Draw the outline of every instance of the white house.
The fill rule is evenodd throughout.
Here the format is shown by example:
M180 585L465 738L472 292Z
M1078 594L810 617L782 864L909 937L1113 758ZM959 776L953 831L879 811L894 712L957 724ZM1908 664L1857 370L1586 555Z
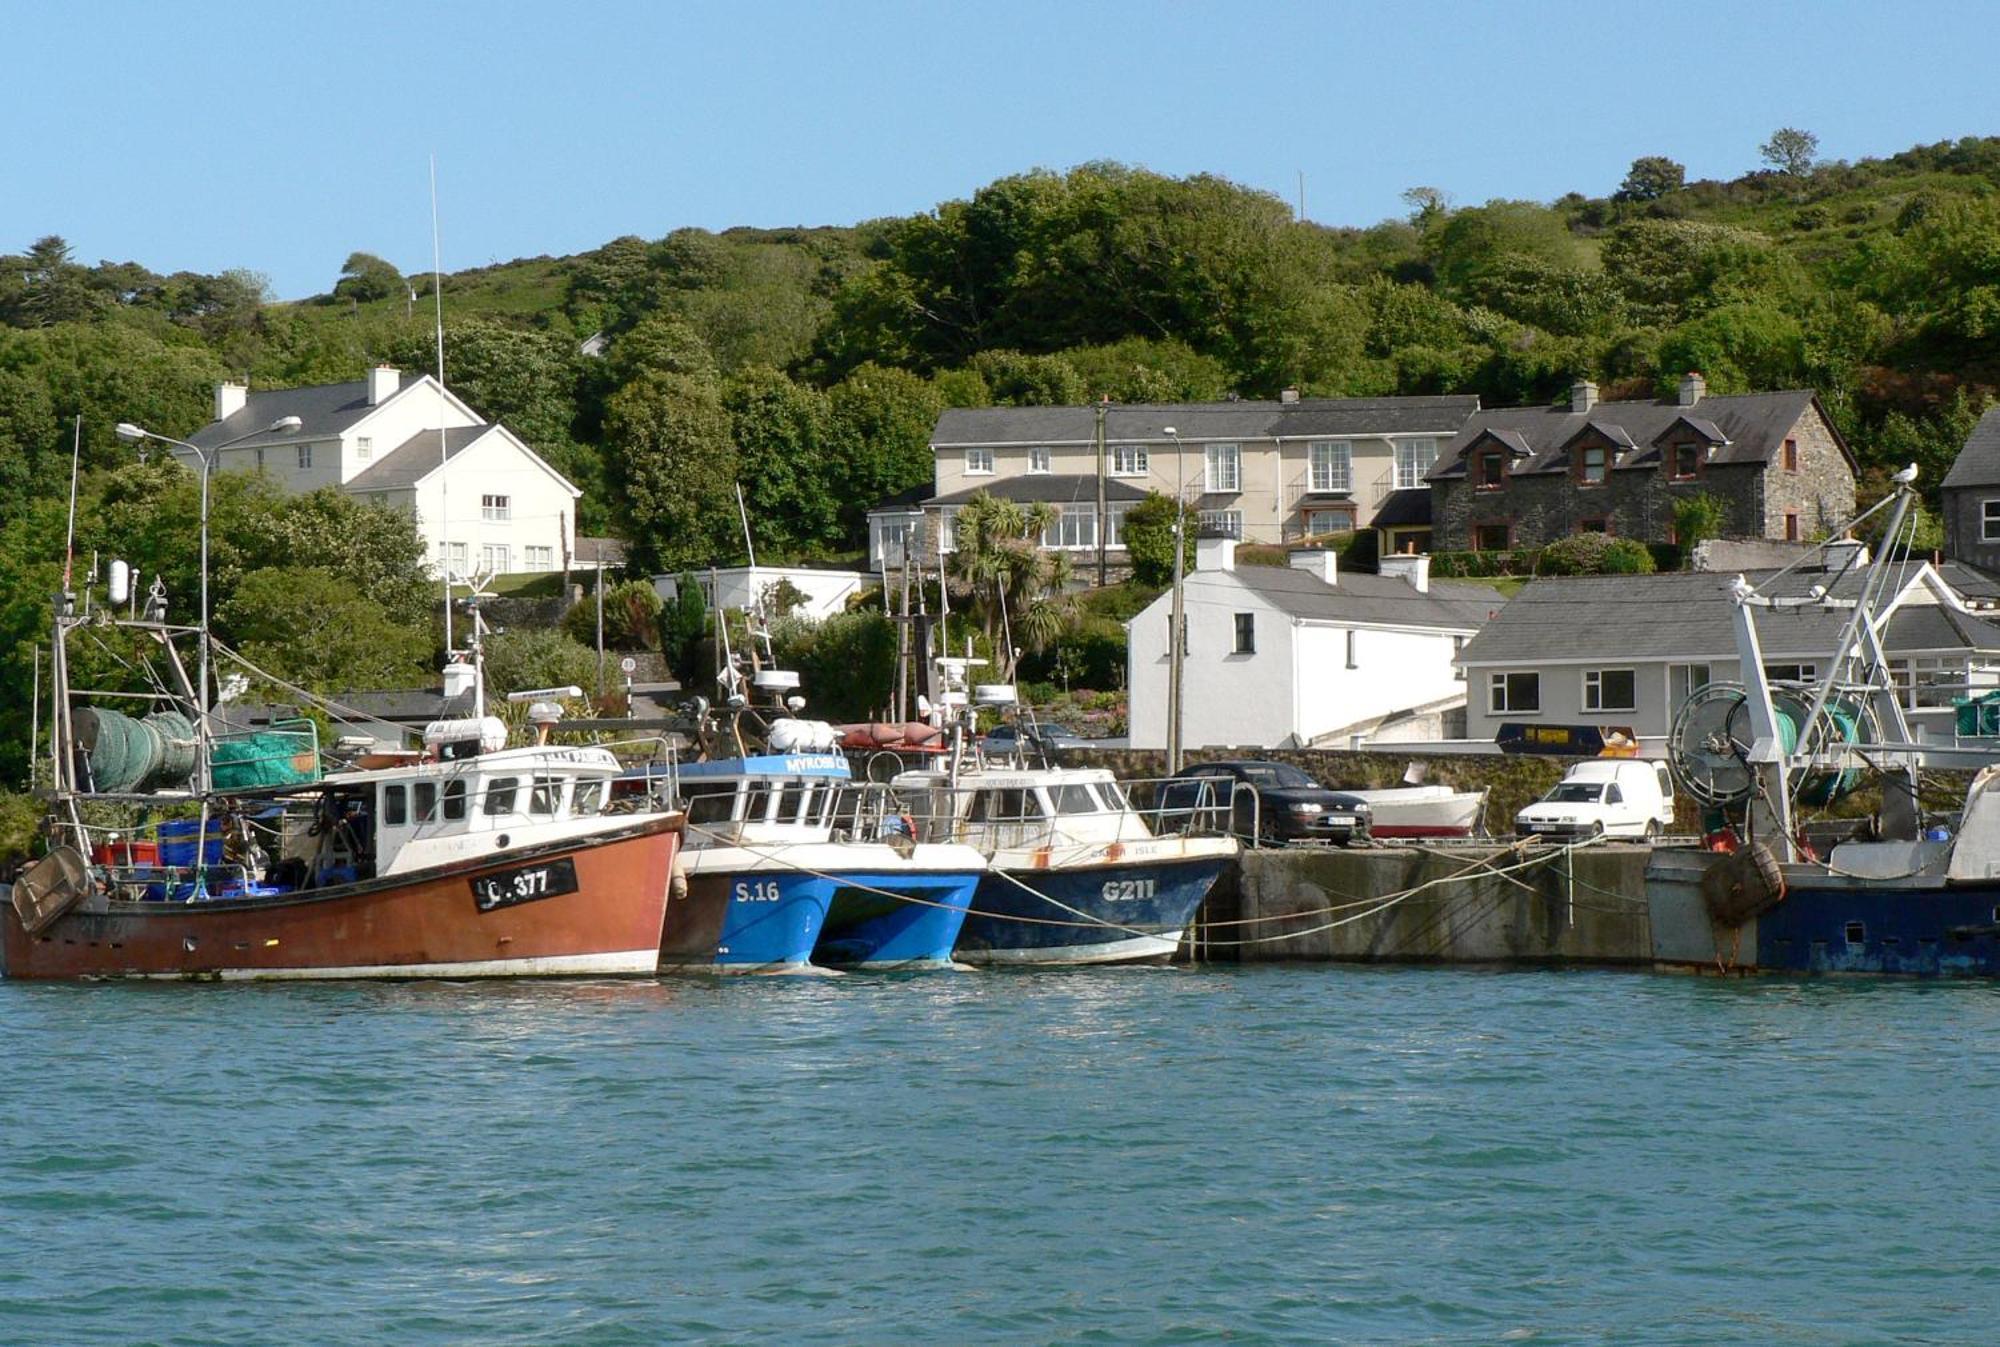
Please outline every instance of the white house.
M1185 646L1182 743L1187 747L1348 747L1361 738L1385 743L1445 737L1445 716L1464 705L1466 687L1453 657L1505 601L1491 587L1459 582L1430 582L1427 555L1383 557L1380 574L1340 574L1333 551L1294 550L1289 567L1236 565L1232 539L1201 539L1197 566L1184 587ZM1171 592L1161 596L1128 623L1129 738L1134 748L1164 748L1167 738Z
M1465 649L1460 660L1468 678L1467 739L1492 740L1502 724L1614 726L1633 730L1646 757L1660 756L1673 719L1693 692L1712 681L1736 681L1740 676L1732 605L1726 592L1735 575L1712 572L1551 578L1528 584ZM1907 562L1892 574L1880 634L1913 731L1926 739L1950 741L1955 730L1954 700L1974 689L2000 686L2000 626L1972 607L1954 583L1962 567ZM1811 680L1821 676L1852 610L1809 604L1756 615L1768 677ZM1775 578L1779 596L1800 597L1823 585L1835 601L1851 598L1862 583L1863 568L1849 566L1837 559ZM1753 584L1773 580L1775 571L1748 571ZM1990 581L1968 572L1964 582L1984 588Z
M877 585L878 578L872 573L779 566L740 566L702 569L693 573L709 608L750 609L761 603L771 608L773 592L785 583L805 598L792 609L792 615L816 620L845 611L850 600L864 589ZM663 601L674 601L680 592L678 575L656 575L653 584Z
M189 439L211 457L216 471L262 470L289 491L302 492L333 485L348 494L414 513L433 564L446 563L454 573L551 571L571 567L576 555L575 504L581 492L503 425L486 421L428 374L406 378L395 369L379 365L360 382L265 391L226 381L215 388L215 419ZM292 416L298 419L297 429L275 428Z

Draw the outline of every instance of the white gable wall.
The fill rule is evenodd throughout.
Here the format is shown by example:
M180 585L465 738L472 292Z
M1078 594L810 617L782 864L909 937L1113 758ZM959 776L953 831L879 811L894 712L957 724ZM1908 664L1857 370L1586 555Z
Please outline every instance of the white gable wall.
M1188 648L1184 672L1182 737L1184 748L1218 745L1271 746L1289 742L1296 724L1294 663L1297 634L1292 618L1260 597L1228 572L1197 572L1186 579L1185 600ZM1128 725L1132 748L1165 749L1167 738L1169 592L1130 621L1128 656ZM1241 611L1254 614L1255 654L1235 655L1235 615Z
M426 375L409 385L350 427L341 439L339 450L340 481L345 484L421 431L436 431L439 427L454 428L480 424L479 418L473 417ZM369 440L369 457L361 458L359 441Z
M1308 622L1300 626L1297 737L1302 745L1328 734L1401 711L1448 701L1465 694L1466 684L1457 678L1453 659L1459 644L1472 634L1376 627L1354 627Z
M453 558L454 569L518 571L562 568L566 550L574 548L574 497L571 490L503 427L495 427L417 485L413 493L421 532L434 563L444 558L446 541L461 549ZM488 518L481 498L491 495L507 497L506 518ZM494 549L494 562L486 561L488 548Z

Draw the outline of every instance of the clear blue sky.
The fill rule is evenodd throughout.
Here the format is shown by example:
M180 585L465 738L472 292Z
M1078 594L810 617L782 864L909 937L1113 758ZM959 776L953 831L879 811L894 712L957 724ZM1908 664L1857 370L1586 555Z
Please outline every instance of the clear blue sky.
M125 3L0 0L0 122L11 130L0 170L0 253L59 232L83 261L134 260L159 271L253 268L289 299L329 289L349 251L374 251L410 271L430 265L428 157L437 154L445 269L585 250L624 233L656 238L679 226L834 224L925 210L1008 173L1110 158L1176 175L1208 171L1294 199L1304 172L1307 215L1324 223L1365 224L1402 212L1402 189L1435 184L1459 202L1614 190L1633 157L1667 153L1698 177L1730 177L1758 165L1756 147L1782 124L1817 132L1823 156L1853 159L1963 135L2000 133L2000 83L1990 69L2000 3L1753 3L1299 3L1156 4L1005 0L976 3L460 3Z

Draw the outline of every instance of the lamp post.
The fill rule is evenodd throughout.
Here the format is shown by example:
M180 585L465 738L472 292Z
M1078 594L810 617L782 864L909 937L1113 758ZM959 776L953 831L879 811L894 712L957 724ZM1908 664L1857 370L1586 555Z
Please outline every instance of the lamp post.
M1176 488L1172 529L1173 555L1169 652L1169 696L1167 734L1168 775L1177 774L1181 768L1184 640L1184 492L1184 448L1174 426L1166 426L1162 429L1174 442L1176 449Z
M209 451L183 440L148 431L130 422L119 423L115 428L116 437L131 444L150 439L188 450L200 461L200 574L198 676L196 688L197 735L196 784L205 797L210 785L207 722L209 701L210 659L208 644L209 600L209 479L215 452L248 436L240 436ZM260 433L281 434L296 432L303 424L297 415L280 418ZM198 861L206 855L206 804L197 853Z

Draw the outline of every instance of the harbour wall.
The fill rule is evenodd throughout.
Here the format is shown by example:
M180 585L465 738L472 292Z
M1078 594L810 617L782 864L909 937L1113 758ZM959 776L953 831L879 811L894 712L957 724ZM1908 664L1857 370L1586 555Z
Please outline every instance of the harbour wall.
M1490 846L1250 849L1216 887L1188 941L1195 959L1226 962L1322 961L1650 967L1656 959L1646 875L1653 848L1641 844L1608 843L1575 850Z

